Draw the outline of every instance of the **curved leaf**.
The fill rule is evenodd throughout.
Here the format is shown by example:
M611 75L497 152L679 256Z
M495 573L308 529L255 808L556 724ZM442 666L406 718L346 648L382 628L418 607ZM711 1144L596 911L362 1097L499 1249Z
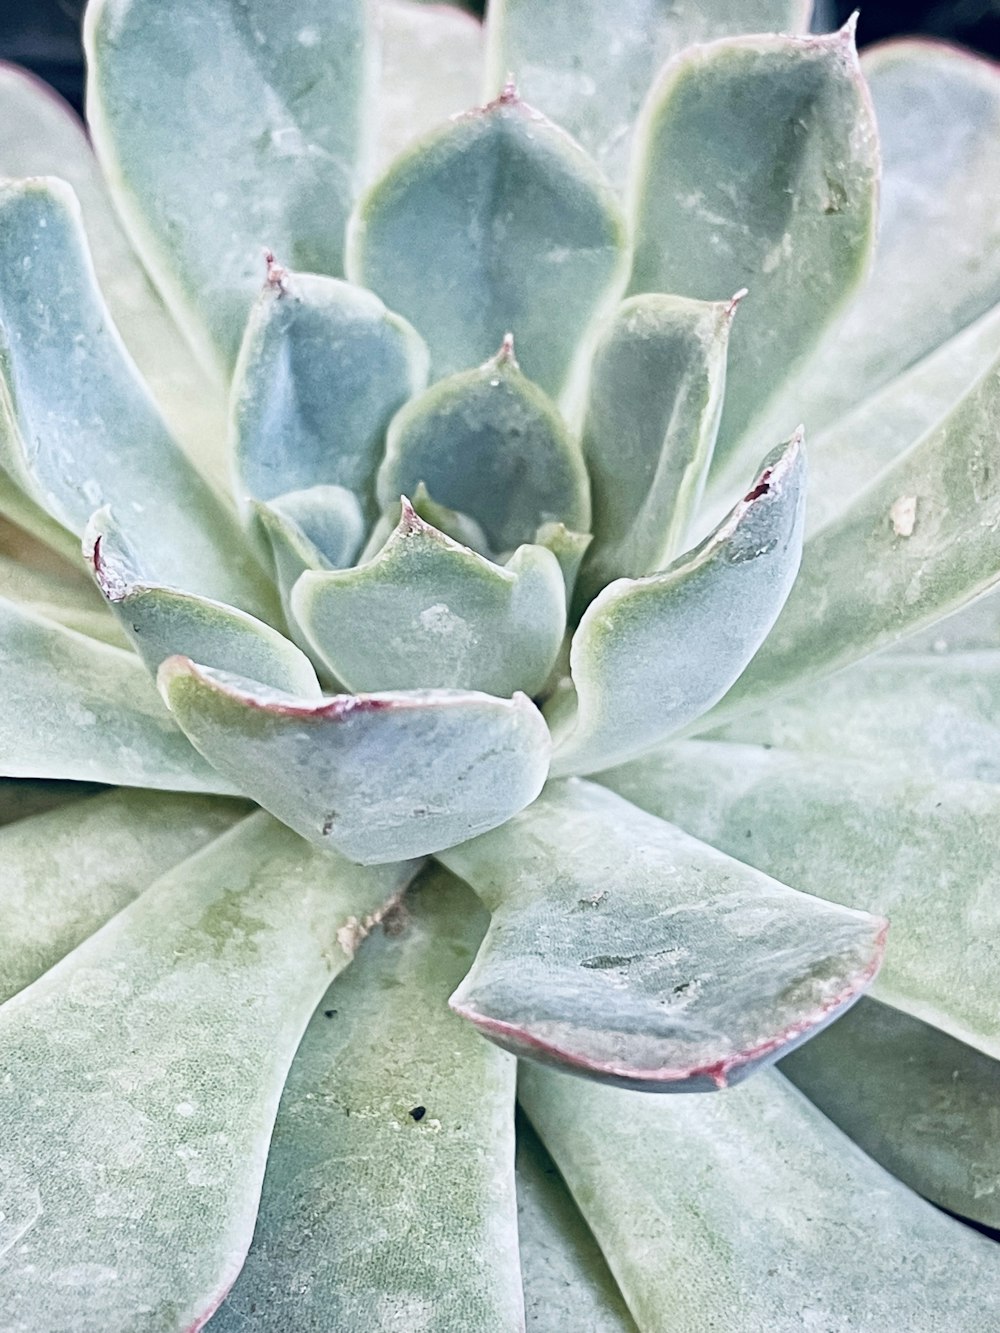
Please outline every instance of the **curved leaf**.
M511 1051L597 1078L649 1091L706 1091L736 1083L831 1019L859 995L879 968L886 922L798 894L591 784L572 781L550 786L534 805L491 833L439 854L442 862L473 885L492 913L491 925L476 962L450 1002L487 1036Z
M511 1333L523 1328L513 1170L514 1061L480 1039L447 1010L447 996L473 955L486 922L467 889L439 871L410 890L398 915L386 920L384 931L365 942L360 959L327 991L293 1064L275 1124L255 1236L245 1267L211 1328L238 1333L249 1327L266 1331L337 1329L382 1333L411 1330L479 1329Z
M940 1206L993 1228L1000 1226L1000 1064L930 1026L886 1005L863 998L845 1017L782 1062L781 1071L866 1152L905 1183Z
M564 387L587 324L621 292L627 259L625 222L608 184L579 147L506 88L498 100L450 121L400 157L362 199L352 219L348 247L348 276L379 293L389 306L411 320L429 342L434 378L460 371L490 355L508 330L514 330L526 375L553 396Z
M0 676L4 683L0 709L0 768L5 776L68 779L181 791L232 793L239 789L203 761L170 719L139 659L133 654L89 639L0 598Z
M628 167L633 125L654 74L669 58L690 45L741 32L800 31L807 29L812 0L618 0L613 6L602 0L548 0L540 6L532 0L490 0L487 27L487 93L499 85L512 71L528 100L574 136L617 184L623 185Z
M101 601L93 586L73 576L68 576L61 571L48 572L29 567L0 554L0 594L5 600L19 604L31 613L42 616L77 632L119 647L128 647L128 642Z
M0 1005L54 966L167 871L217 838L248 812L245 804L227 799L122 789L109 792L22 819L0 831L0 862L4 866L0 895Z
M286 617L290 619L289 601L293 585L304 571L346 567L354 559L364 536L364 520L360 505L354 493L342 487L321 485L275 497L270 503L252 501L251 508L257 530L267 544Z
M726 39L684 52L666 67L649 98L637 137L632 209L637 240L631 292L665 291L716 301L745 286L751 294L730 339L725 409L717 447L717 463L732 453L778 388L813 347L864 277L874 242L879 161L875 123L856 57L853 21L838 34L797 38L769 36Z
M71 531L81 534L93 511L112 503L135 545L158 578L254 611L270 605L263 574L242 548L235 521L173 442L115 330L98 289L82 229L80 210L69 187L55 179L0 183L0 463L35 502ZM151 494L159 501L155 523L147 517Z
M318 698L321 692L313 667L302 652L270 626L235 608L147 580L131 545L108 507L93 515L85 537L85 552L103 596L148 669L154 676L165 658L182 653L218 670L239 671L271 688Z
M725 1097L654 1099L582 1082L535 1067L523 1068L518 1094L591 1226L641 1328L696 1333L708 1328L794 1333L813 1327L843 1333L872 1329L938 1333L944 1328L987 1329L1000 1319L999 1256L995 1245L924 1203L870 1160L781 1076L771 1072Z
M292 601L294 617L334 676L352 691L401 690L425 687L476 690L506 698L519 690L530 696L539 692L549 676L563 641L565 622L565 584L557 557L542 546L522 545L502 568L464 547L423 521L405 499L401 520L384 547L369 563L350 570L303 574L296 585ZM357 626L365 625L364 638L358 638Z
M612 583L590 604L574 636L570 656L573 692L555 698L552 714L555 744L554 775L592 772L633 757L697 719L728 690L766 638L794 582L800 557L804 516L805 464L800 435L770 455L750 491L713 534L659 575Z
M449 506L479 523L494 551L502 552L534 540L539 525L558 520L575 529L586 530L590 520L589 481L581 452L551 400L523 375L514 353L513 339L508 335L498 353L477 369L449 377L406 406L393 421L388 434L386 456L378 476L378 494L385 507L424 484L436 503Z
M363 0L293 0L279 9L257 0L206 5L200 0L95 0L87 8L85 34L88 60L87 117L112 196L137 249L170 306L202 353L228 375L257 289L261 250L270 245L297 269L336 274L342 270L344 225L361 177L359 160L364 150L361 112L370 81L369 22Z
M233 1280L249 1245L271 1131L283 1081L309 1015L331 979L350 959L355 938L400 892L415 869L408 865L366 870L307 849L296 835L258 814L168 874L54 969L0 1008L0 1042L5 1050L3 1176L5 1261L0 1271L0 1303L6 1323L93 1333L149 1327L178 1333L201 1326Z
M471 692L431 690L306 700L268 690L242 678L200 667L183 658L173 658L160 667L160 687L171 711L191 741L229 780L311 842L367 864L427 854L497 825L534 799L545 780L549 754L548 733L541 715L523 694L507 701Z
M427 372L427 352L415 331L369 292L334 279L305 274L292 274L271 264L270 278L252 311L235 372L233 391L233 466L238 502L249 496L266 502L289 492L330 485L343 487L356 494L369 522L378 514L373 488L389 422L394 412L425 385Z

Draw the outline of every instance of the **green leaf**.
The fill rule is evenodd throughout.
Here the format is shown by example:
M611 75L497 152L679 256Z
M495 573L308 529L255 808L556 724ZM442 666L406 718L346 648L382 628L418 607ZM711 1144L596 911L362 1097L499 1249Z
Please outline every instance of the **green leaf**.
M158 578L255 611L270 604L262 573L243 552L236 523L174 443L116 333L96 283L75 197L63 182L42 179L0 184L0 463L35 502L66 528L80 535L93 511L112 503L136 547ZM148 520L151 496L158 502L156 522Z
M0 828L37 814L42 814L69 803L94 795L104 789L98 784L64 782L57 780L29 780L23 781L7 778L0 778Z
M381 174L402 150L447 119L475 104L480 94L484 53L483 27L477 19L448 5L436 4L431 7L405 0L378 0L378 14L381 39L376 167Z
M993 464L997 417L1000 412L1000 364L998 360L943 420L872 482L859 496L805 544L801 572L783 612L763 648L718 713L719 718L756 707L795 684L830 673L944 617L996 584L1000 576L1000 476Z
M352 691L417 689L422 687L476 690L506 698L519 690L530 696L539 693L549 676L562 644L566 617L564 580L557 557L543 546L522 545L502 568L469 550L423 521L405 499L401 521L381 551L368 563L354 569L303 574L291 597L294 617L334 676Z
M389 430L385 458L378 476L378 494L384 507L398 500L399 494L413 495L421 481L435 502L456 510L478 522L495 552L503 552L533 541L539 525L557 520L576 530L587 530L590 519L589 482L581 451L551 400L523 374L514 353L514 342L508 335L499 352L477 369L458 373L431 387L397 414Z
M4 1050L4 1264L0 1272L0 1307L8 1324L96 1333L145 1327L180 1333L203 1324L236 1275L250 1242L270 1135L284 1078L309 1016L331 979L350 959L357 936L382 913L414 873L411 865L365 870L306 848L294 834L258 814L170 872L55 968L0 1008L0 1042Z
M0 176L16 179L31 176L57 176L69 183L79 199L99 284L124 341L164 415L171 430L194 463L218 484L228 481L224 447L226 402L222 388L197 360L153 288L122 229L79 116L46 85L13 65L0 68Z
M5 871L0 896L0 1004L36 980L84 941L167 871L218 837L248 812L246 806L236 801L190 795L122 789L83 799L20 820L0 830L0 859Z
M619 186L625 184L633 126L646 92L661 65L689 45L741 32L806 31L812 0L618 0L613 6L599 0L548 0L540 6L532 0L490 0L487 27L487 90L495 89L511 71L530 102L571 133Z
M89 639L0 598L0 671L4 684L0 713L0 768L5 776L69 779L182 791L229 793L239 790L202 760L168 716L140 660L133 654Z
M553 396L562 391L589 322L622 293L627 262L625 222L608 184L579 147L506 88L495 102L457 118L418 142L369 190L353 215L348 245L348 276L373 289L393 308L412 321L428 341L434 378L460 371L490 355L508 330L514 330L526 375Z
M864 278L874 240L879 162L876 129L856 56L853 21L838 34L798 38L772 36L737 38L690 49L667 66L649 98L637 138L632 208L637 241L631 291L664 291L716 302L746 285L751 293L730 340L726 402L717 450L718 463L732 453L784 380L814 346Z
M849 1014L783 1061L781 1071L866 1152L905 1183L944 1208L994 1228L1000 1225L1000 1064L930 1026L891 1007L864 998Z
M253 682L200 667L183 658L173 658L160 668L160 688L176 719L197 749L248 795L314 844L335 849L359 863L373 863L433 852L500 824L533 800L544 782L549 758L549 736L540 713L523 694L507 701L471 692L431 690L306 700L255 686Z
M373 74L367 6L360 0L295 0L279 9L260 0L205 5L201 0L93 0L87 10L85 33L88 61L87 119L114 201L149 272L201 354L226 373L231 370L258 285L262 250L270 246L297 269L336 275L342 270L344 225L360 181L364 128L362 110Z
M20 605L32 613L43 616L77 632L120 647L127 647L128 643L91 585L75 577L33 569L0 555L0 597Z
M592 485L594 542L588 554L583 588L590 597L615 578L641 576L664 568L682 547L688 523L700 500L715 442L722 407L728 337L739 296L727 302L704 303L671 296L648 295L627 300L603 327L592 365L582 443Z
M601 778L617 792L659 817L668 816L694 835L766 873L833 901L888 917L892 923L890 943L874 994L1000 1059L1000 965L994 945L1000 931L1000 905L995 890L995 867L1000 857L1000 791L997 786L894 772L890 764L866 765L825 756L711 742L676 745Z
M929 354L1000 301L1000 186L994 166L997 136L1000 131L1000 78L995 64L941 42L907 40L884 43L863 53L861 65L869 84L879 128L883 162L879 237L873 272L852 309L781 400L781 412L769 423L778 431L805 417L813 433L835 422L882 385Z
M270 626L233 607L150 581L111 509L106 507L93 516L85 536L85 550L104 598L143 661L154 677L164 659L182 653L204 665L231 672L238 671L271 688L319 698L321 691L310 661L297 647Z
M254 1241L239 1280L211 1326L220 1331L334 1329L394 1333L398 1330L514 1330L522 1326L514 1181L514 1061L483 1041L447 1010L447 996L470 961L486 924L468 889L438 870L409 892L397 916L363 945L360 959L326 992L292 1067L275 1125Z
M698 718L729 689L765 640L795 580L801 551L805 492L805 460L798 436L768 457L751 490L706 540L659 574L636 580L621 579L608 586L588 607L573 638L570 656L573 690L555 697L551 720L556 748L552 771L557 775L591 772L636 756Z
M527 1333L639 1333L605 1260L549 1156L530 1124L523 1117L517 1125L517 1158L518 1225Z
M908 1333L939 1333L946 1328L987 1329L1000 1320L997 1246L923 1202L869 1159L778 1074L767 1074L728 1095L710 1098L648 1098L526 1066L519 1080L519 1096L587 1218L641 1329L765 1330L769 1333L800 1333L804 1330L904 1330Z
M426 384L427 356L422 342L408 323L390 312L373 294L337 280L305 274L292 274L271 264L270 278L252 311L236 369L233 390L233 453L236 496L269 501L286 493L324 485L338 485L356 493L368 522L378 514L373 487L391 415Z
M552 784L535 804L490 834L440 853L442 862L473 885L492 913L491 926L475 963L450 1003L488 1037L516 1054L571 1068L579 1074L650 1091L706 1091L738 1082L849 1005L876 974L887 923L798 894L589 783Z

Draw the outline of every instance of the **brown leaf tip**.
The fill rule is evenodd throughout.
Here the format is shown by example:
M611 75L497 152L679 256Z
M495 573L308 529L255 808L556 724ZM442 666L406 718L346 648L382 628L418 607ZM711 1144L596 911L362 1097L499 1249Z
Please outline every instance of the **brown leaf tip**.
M287 290L288 269L276 260L274 253L270 248L265 248L264 255L266 270L265 282L267 287L276 291L279 296L286 294Z

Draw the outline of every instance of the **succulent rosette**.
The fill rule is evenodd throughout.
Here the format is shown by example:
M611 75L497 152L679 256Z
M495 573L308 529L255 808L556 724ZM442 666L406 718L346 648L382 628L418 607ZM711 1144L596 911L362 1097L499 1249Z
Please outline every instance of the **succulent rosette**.
M20 70L0 70L0 1053L0 1332L165 1333L191 1329L433 1333L936 1332L1000 1327L1000 1261L991 1241L943 1212L999 1227L1000 611L988 592L1000 577L1000 78L993 66L941 45L899 41L857 57L853 28L813 34L808 0L491 0L484 26L457 9L393 0L92 0L87 17L89 142L68 111Z

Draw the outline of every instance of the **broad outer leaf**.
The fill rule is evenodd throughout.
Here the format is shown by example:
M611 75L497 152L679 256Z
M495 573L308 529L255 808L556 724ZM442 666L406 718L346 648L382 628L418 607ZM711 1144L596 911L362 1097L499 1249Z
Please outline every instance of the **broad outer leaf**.
M651 1099L527 1066L520 1071L519 1096L596 1235L641 1329L685 1333L714 1329L744 1333L860 1332L939 1333L944 1329L986 1330L1000 1322L1000 1256L994 1244L924 1203L875 1164L779 1075L771 1072L724 1097Z
M427 854L498 825L536 798L548 772L549 736L540 713L523 694L507 701L474 692L428 690L307 700L268 690L242 678L200 667L184 658L172 658L160 667L160 688L174 716L196 748L245 793L311 842L367 864Z
M576 138L618 186L626 180L634 120L656 72L671 57L692 44L739 33L806 31L812 0L618 0L612 5L600 0L491 0L488 11L487 96L512 72L527 99Z
M517 1158L518 1226L527 1333L639 1333L605 1260L549 1156L529 1123L522 1118L517 1125Z
M364 148L362 108L372 76L368 8L361 0L293 0L279 7L260 0L226 0L208 5L198 0L93 0L87 11L85 30L89 71L86 115L116 205L139 253L177 317L204 355L226 373L231 370L258 283L262 250L270 246L296 269L335 275L342 271L344 225L360 180Z
M401 690L427 687L475 690L504 697L521 690L531 697L541 691L551 672L563 641L566 615L564 578L556 555L540 545L522 545L502 568L426 524L405 499L400 522L381 551L368 563L354 569L303 574L291 598L294 617L334 676L352 691Z
M322 999L290 1072L275 1124L253 1245L232 1293L210 1326L213 1332L329 1333L333 1329L371 1333L450 1333L463 1329L515 1333L523 1327L514 1178L514 1063L447 1010L447 996L471 961L487 921L468 889L438 870L408 893L403 905L363 947L357 965L343 974Z
M384 507L397 501L401 493L412 496L421 482L435 501L472 518L481 526L494 552L505 552L534 539L539 525L557 520L576 530L587 530L591 518L589 484L582 453L551 400L523 374L514 353L514 341L508 334L499 352L477 369L456 374L435 385L404 408L393 421L388 434L386 456L378 476L378 495Z
M853 21L838 34L797 38L769 36L725 39L683 52L665 68L647 103L637 139L632 207L637 244L630 291L666 291L706 300L720 300L746 285L751 293L730 340L725 410L717 450L720 463L730 454L784 380L814 346L864 277L874 241L879 160L873 114L857 61Z
M376 517L375 475L383 453L386 431L393 413L425 386L427 373L427 350L409 323L390 312L373 294L339 280L287 271L271 263L269 279L252 312L240 352L233 388L233 441L234 484L239 502L251 497L267 502L283 494L323 485L338 485L355 493L369 522Z
M124 233L110 201L92 149L78 115L54 93L52 88L19 68L0 64L0 176L16 179L31 176L56 176L71 184L79 200L99 284L124 341L163 412L171 431L197 466L215 481L225 482L225 397L221 387L197 360L153 288Z
M407 0L377 0L380 35L380 72L378 88L378 126L375 167L383 172L402 150L449 117L475 104L481 92L484 40L482 24L470 15L446 4L425 5Z
M128 647L128 642L90 582L85 582L77 576L77 571L45 571L30 567L0 554L0 596L50 620L83 634L120 647Z
M0 1004L55 965L168 870L226 831L248 809L242 803L226 799L121 789L67 804L20 820L0 830Z
M636 580L621 579L608 586L588 607L573 638L570 659L574 692L557 698L553 711L554 775L593 772L639 754L696 719L724 695L765 640L792 587L800 560L805 503L805 461L800 434L767 459L753 486L722 524L700 545L659 574Z
M309 1016L331 979L351 958L357 940L404 887L414 866L363 869L310 850L293 834L260 813L166 875L68 958L0 1008L0 1042L5 1054L0 1084L4 1129L2 1164L4 1266L0 1267L0 1318L3 1329L72 1329L74 1333L128 1333L144 1327L168 1333L200 1328L234 1279L251 1238L270 1135L284 1078Z
M491 926L473 968L452 998L452 1005L490 1038L514 1052L600 1079L650 1091L705 1091L732 1085L804 1038L853 1001L876 973L884 945L886 922L802 895L746 867L598 787L573 780L551 785L534 805L492 833L441 853L440 860L474 886L492 913Z
M101 592L148 669L154 676L164 659L181 653L205 665L231 672L239 671L264 685L309 697L322 693L310 661L296 646L269 625L233 607L148 580L140 563L109 507L93 516L85 537L85 553Z
M1000 1063L890 1006L863 998L845 1017L783 1061L781 1070L837 1125L889 1171L940 1206L993 1228L1000 1226Z
M997 420L1000 413L1000 364L998 360L940 424L889 467L858 497L805 545L801 572L780 618L751 667L719 711L719 718L756 707L796 683L827 674L935 622L996 584L1000 576L1000 472L994 463Z
M69 187L54 178L0 183L0 466L62 526L80 535L94 510L112 503L125 530L157 578L255 611L270 605L262 571L242 548L236 521L174 443L112 324L95 279L78 205ZM156 521L150 522L151 499L156 505Z
M513 87L507 87L496 101L448 122L399 158L363 198L352 218L348 249L348 276L378 293L390 307L412 321L427 340L435 379L464 369L489 357L507 332L513 330L526 375L553 396L562 391L589 322L621 294L627 261L625 222L614 194L592 162L573 141L519 99Z
M139 659L134 654L94 641L0 598L0 679L4 680L0 703L0 769L4 776L70 779L182 791L231 793L239 789L202 760L171 720Z
M589 597L617 577L637 577L664 568L682 547L688 522L699 502L715 443L722 406L729 332L739 298L711 304L672 296L647 295L628 299L602 328L591 369L582 445L591 479L594 543L588 552L583 587Z

